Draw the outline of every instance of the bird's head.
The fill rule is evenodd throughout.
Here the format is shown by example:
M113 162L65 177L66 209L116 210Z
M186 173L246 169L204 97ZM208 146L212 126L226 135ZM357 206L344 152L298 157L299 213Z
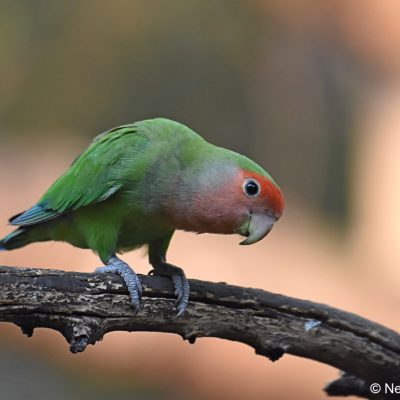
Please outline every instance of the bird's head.
M187 174L191 177L185 182L181 182L183 190L179 200L180 206L175 211L175 219L177 228L201 233L205 232L212 233L232 234L236 233L246 237L240 244L244 245L256 243L267 235L271 230L274 224L282 215L284 203L281 191L272 178L260 167L250 160L235 153L235 158L222 163L209 164L196 174Z

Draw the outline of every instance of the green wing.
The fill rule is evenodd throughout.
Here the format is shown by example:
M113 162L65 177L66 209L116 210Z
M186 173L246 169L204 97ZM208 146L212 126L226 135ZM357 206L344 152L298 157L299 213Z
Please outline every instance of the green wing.
M36 204L26 211L10 219L9 224L19 226L29 226L48 221L66 213L91 204L104 201L120 190L132 170L132 162L137 154L146 147L148 139L138 131L137 126L133 124L118 127L97 136L87 150L78 157L64 174L56 181Z

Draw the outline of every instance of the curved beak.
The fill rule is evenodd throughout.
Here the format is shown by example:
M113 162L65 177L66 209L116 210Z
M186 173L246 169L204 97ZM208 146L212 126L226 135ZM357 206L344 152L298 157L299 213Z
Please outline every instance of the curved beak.
M265 237L271 230L277 218L269 213L252 213L250 216L247 231L246 235L248 237L239 244L243 245L247 245L255 243L259 241Z

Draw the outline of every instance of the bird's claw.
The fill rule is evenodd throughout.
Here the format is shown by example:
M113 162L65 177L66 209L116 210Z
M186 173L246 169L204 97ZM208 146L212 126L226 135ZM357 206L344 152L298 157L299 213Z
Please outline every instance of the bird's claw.
M174 284L175 290L175 295L177 296L176 305L177 313L177 317L182 316L186 309L188 304L190 288L189 283L182 270L182 274L176 274L171 277Z
M177 313L176 317L179 317L183 315L187 307L189 299L190 288L189 283L182 269L170 264L164 263L157 266L154 270L150 271L152 274L157 275L169 277L173 281L174 287L174 292L177 297L176 302L176 307Z
M142 296L143 291L142 286L140 280L134 271L130 267L129 265L116 257L112 257L107 265L97 268L95 272L102 273L114 273L120 275L123 279L128 289L130 295L131 303L136 313L140 310L140 300Z

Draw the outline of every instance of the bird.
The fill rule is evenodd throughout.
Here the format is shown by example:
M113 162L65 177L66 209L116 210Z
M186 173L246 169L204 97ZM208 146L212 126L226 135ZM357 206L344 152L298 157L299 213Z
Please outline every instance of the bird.
M283 213L284 201L281 190L272 177L259 165L245 156L230 150L211 144L184 124L165 118L154 118L115 127L97 136L85 151L77 157L63 175L59 177L33 206L9 219L9 224L17 228L0 240L0 251L17 249L34 242L53 241L63 241L79 248L90 249L98 255L103 264L95 272L117 274L122 277L128 289L131 303L136 313L140 310L142 286L139 278L131 267L117 255L143 247L147 248L149 262L153 268L150 274L168 277L173 281L176 299L176 316L183 316L188 305L190 290L189 283L182 268L167 262L166 254L175 230L180 230L198 233L238 234L246 238L239 244L248 245L258 242L266 236Z

